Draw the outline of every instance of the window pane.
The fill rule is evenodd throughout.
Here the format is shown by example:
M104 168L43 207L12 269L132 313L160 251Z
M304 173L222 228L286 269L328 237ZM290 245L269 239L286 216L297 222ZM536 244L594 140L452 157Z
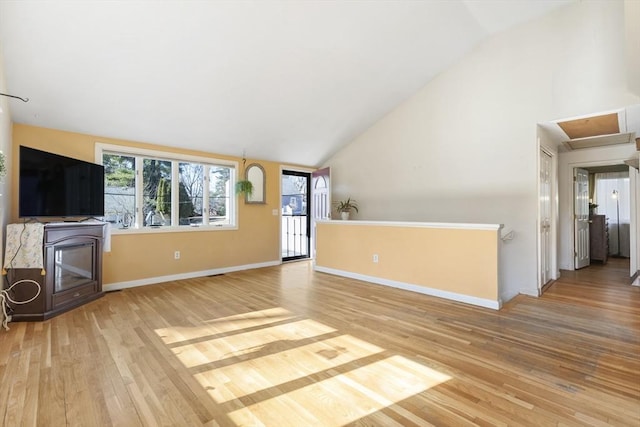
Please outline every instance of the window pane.
M188 163L179 163L179 225L203 224L203 206L204 166L200 164Z
M226 167L217 167L213 166L210 168L209 191L209 222L214 225L221 224L231 224L230 212L230 183L231 169Z
M306 192L307 184L307 178L302 176L287 175L282 177L282 198L283 214L288 215L307 215L307 196Z
M153 159L143 159L143 226L156 226L171 225L171 172L172 162L170 161Z
M117 225L121 228L128 228L134 224L135 214L135 157L112 154L103 154L103 164L105 168L105 220Z

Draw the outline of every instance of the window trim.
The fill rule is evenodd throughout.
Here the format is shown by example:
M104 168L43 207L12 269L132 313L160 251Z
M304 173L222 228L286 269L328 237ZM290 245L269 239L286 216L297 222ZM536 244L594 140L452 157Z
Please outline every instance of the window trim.
M152 158L171 161L202 164L206 166L219 166L231 168L230 181L229 208L232 212L229 216L233 224L214 224L191 226L182 226L176 225L160 227L144 227L137 221L135 226L126 229L112 228L112 234L143 234L152 233L187 232L237 230L239 217L238 212L238 197L233 191L238 178L238 171L239 163L236 161L220 159L214 157L190 155L151 149L139 148L122 145L95 142L95 163L102 165L104 153L128 155L136 157L136 170L138 170L138 162L142 163L142 158ZM136 179L136 196L142 195L142 179ZM177 175L177 171L172 171L172 175ZM174 195L172 190L172 205ZM208 176L206 181L208 185Z

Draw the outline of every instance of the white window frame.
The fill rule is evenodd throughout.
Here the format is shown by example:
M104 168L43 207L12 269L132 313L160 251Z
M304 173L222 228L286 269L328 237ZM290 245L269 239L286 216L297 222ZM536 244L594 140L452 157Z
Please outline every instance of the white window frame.
M238 211L237 207L238 201L234 191L237 178L238 165L237 161L226 160L203 156L197 156L104 143L96 142L95 147L95 163L103 165L103 154L118 154L136 156L136 177L135 181L136 207L135 224L126 229L112 228L112 233L119 234L154 233L179 232L190 232L224 230L233 230L238 229ZM143 199L142 195L143 189L143 180L141 175L143 158L151 158L172 161L172 206L178 206L179 189L179 170L174 165L181 162L203 164L204 168L205 181L203 189L203 211L208 204L209 191L209 173L210 167L222 166L231 168L229 187L229 203L228 210L229 224L206 224L194 226L184 226L176 225L157 227L143 227ZM172 209L172 224L178 224L179 209Z

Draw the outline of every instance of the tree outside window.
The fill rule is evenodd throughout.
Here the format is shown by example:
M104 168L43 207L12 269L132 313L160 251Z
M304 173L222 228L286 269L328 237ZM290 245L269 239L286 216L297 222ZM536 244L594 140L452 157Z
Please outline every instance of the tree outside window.
M143 159L143 226L156 226L171 225L171 212L170 208L171 194L171 186L172 162L167 160L149 159ZM158 192L161 187L163 192Z
M204 165L191 163L179 163L179 203L180 207L179 216L179 225L186 225L203 224L203 199L204 177Z

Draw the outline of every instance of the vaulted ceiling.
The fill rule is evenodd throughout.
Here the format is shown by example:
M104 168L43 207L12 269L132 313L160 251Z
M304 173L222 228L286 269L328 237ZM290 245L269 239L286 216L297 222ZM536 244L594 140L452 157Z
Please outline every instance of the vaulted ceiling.
M313 166L319 164L492 34L538 17L573 0L275 1L0 1L0 36L7 93L30 98L27 103L12 99L9 107L13 122L83 133L239 156Z

